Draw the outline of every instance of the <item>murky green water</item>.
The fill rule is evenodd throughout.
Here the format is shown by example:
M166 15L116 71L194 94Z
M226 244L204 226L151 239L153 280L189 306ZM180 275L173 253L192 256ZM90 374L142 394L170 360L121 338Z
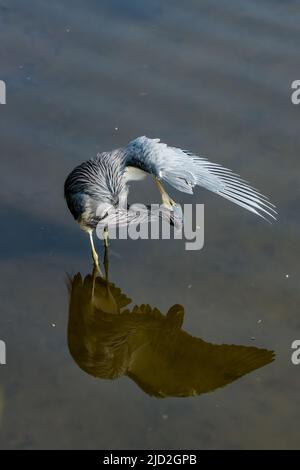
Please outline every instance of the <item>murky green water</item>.
M300 368L291 363L291 342L300 338L299 296L299 130L300 108L290 103L290 83L299 78L299 1L195 1L151 1L89 0L85 2L0 0L0 78L7 83L7 104L0 107L1 198L0 291L1 295L0 338L7 343L7 364L0 367L0 448L172 448L299 448L299 402ZM90 277L83 286L80 281L92 272L87 236L74 224L63 199L63 182L68 172L77 164L100 151L122 146L134 137L144 134L207 156L239 173L270 196L280 211L280 223L271 226L213 195L199 189L193 197L171 192L179 202L205 202L205 249L197 252L184 250L184 241L112 241L110 245L110 286L97 281L92 299ZM140 202L160 201L155 186L148 181L131 186L131 198ZM73 282L71 301L67 285ZM135 309L140 304L152 306Z

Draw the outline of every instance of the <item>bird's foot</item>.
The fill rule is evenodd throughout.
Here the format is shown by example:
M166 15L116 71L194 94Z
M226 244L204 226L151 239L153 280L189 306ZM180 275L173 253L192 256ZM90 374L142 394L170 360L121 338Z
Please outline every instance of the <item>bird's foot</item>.
M170 210L173 210L174 207L177 207L177 205L175 201L166 194L163 194L162 196L162 200L163 206Z

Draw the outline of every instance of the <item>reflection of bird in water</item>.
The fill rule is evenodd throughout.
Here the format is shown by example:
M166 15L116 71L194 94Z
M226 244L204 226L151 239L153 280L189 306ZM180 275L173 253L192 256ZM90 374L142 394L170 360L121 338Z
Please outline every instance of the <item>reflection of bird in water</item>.
M127 182L131 180L143 179L145 175L149 174L153 175L162 198L163 206L173 212L177 205L169 196L162 185L162 181L166 182L178 190L192 195L194 187L198 185L207 189L264 218L275 219L276 211L268 199L250 186L229 170L220 165L211 163L205 158L197 156L185 150L168 146L157 139L150 139L144 136L135 139L123 148L99 154L95 159L88 160L75 168L66 179L64 191L68 206L73 216L79 223L82 229L89 233L94 263L98 267L98 256L94 246L92 233L100 222L104 229L104 238L107 246L108 229L111 224L126 224L136 219L136 212L128 209L126 204L128 189ZM145 219L150 215L145 210Z
M159 310L148 305L136 306L129 311L128 306L131 301L119 288L98 276L94 270L93 275L88 276L83 280L80 274L75 275L70 282L70 302L69 309L68 342L70 353L77 364L90 375L104 379L114 379L126 375L136 382L146 393L159 397L174 396L178 397L196 395L211 391L232 382L240 377L273 361L274 352L253 347L234 345L215 345L194 337L182 330L184 310L181 305L173 305L165 316Z

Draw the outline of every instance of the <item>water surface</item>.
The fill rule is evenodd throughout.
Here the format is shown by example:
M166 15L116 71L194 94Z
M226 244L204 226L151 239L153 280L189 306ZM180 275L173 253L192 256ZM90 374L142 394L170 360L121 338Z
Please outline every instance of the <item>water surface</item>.
M299 128L300 108L290 102L290 83L299 78L299 1L190 1L186 2L150 0L146 2L113 0L72 1L0 0L0 78L7 83L7 104L0 107L1 184L0 189L1 240L0 249L0 291L1 299L0 338L7 343L7 365L0 367L0 446L5 449L60 448L172 448L299 448L299 402L300 368L291 364L291 342L300 337L299 302ZM280 222L272 226L204 190L197 190L192 197L171 190L171 195L180 202L205 203L205 248L199 252L185 251L183 241L111 241L109 279L131 302L125 309L144 304L157 309L156 318L140 331L131 316L120 326L114 315L108 331L102 326L87 344L99 347L117 330L121 368L113 373L109 367L110 350L104 347L105 374L88 374L70 342L69 294L66 280L78 273L84 278L92 271L87 237L72 220L63 199L63 182L68 172L78 163L102 151L122 146L138 135L161 138L164 142L194 151L235 170L272 198L279 208ZM203 369L204 360L197 356L202 343L275 351L275 362L269 354L249 369L241 353L238 357L245 368L226 369L227 385L203 389L213 368ZM173 313L176 334L186 342L180 357L187 353L195 368L192 385L184 388L191 378L180 374L174 389L174 379L186 363L176 365L178 342L163 344L160 331L167 326L167 312L175 304L182 306ZM141 202L159 202L159 196L151 180L131 186L131 200ZM160 363L159 385L150 373ZM85 339L79 333L75 346ZM219 362L226 356L217 353Z

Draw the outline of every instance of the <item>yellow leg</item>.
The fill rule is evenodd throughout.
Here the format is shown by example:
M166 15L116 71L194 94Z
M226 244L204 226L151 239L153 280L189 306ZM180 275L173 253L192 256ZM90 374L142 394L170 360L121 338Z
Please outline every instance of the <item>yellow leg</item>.
M105 227L103 232L103 236L105 247L104 257L104 261L105 275L107 281L108 279L108 227Z
M106 249L107 247L108 249L108 227L105 227L103 233L103 237Z
M155 181L161 195L163 205L169 209L172 209L175 205L176 207L176 202L170 198L170 197L167 193L158 179L156 177Z
M92 296L91 294L92 301L94 300L95 286L97 276L98 272L99 267L98 269L94 263L94 265L92 275Z
M98 271L100 271L99 267L98 256L98 255L95 249L93 238L92 231L90 231L89 234L91 246L93 260L94 262L94 264Z
M104 262L105 274L105 279L108 280L108 270L109 266L108 251L108 245L105 244Z

